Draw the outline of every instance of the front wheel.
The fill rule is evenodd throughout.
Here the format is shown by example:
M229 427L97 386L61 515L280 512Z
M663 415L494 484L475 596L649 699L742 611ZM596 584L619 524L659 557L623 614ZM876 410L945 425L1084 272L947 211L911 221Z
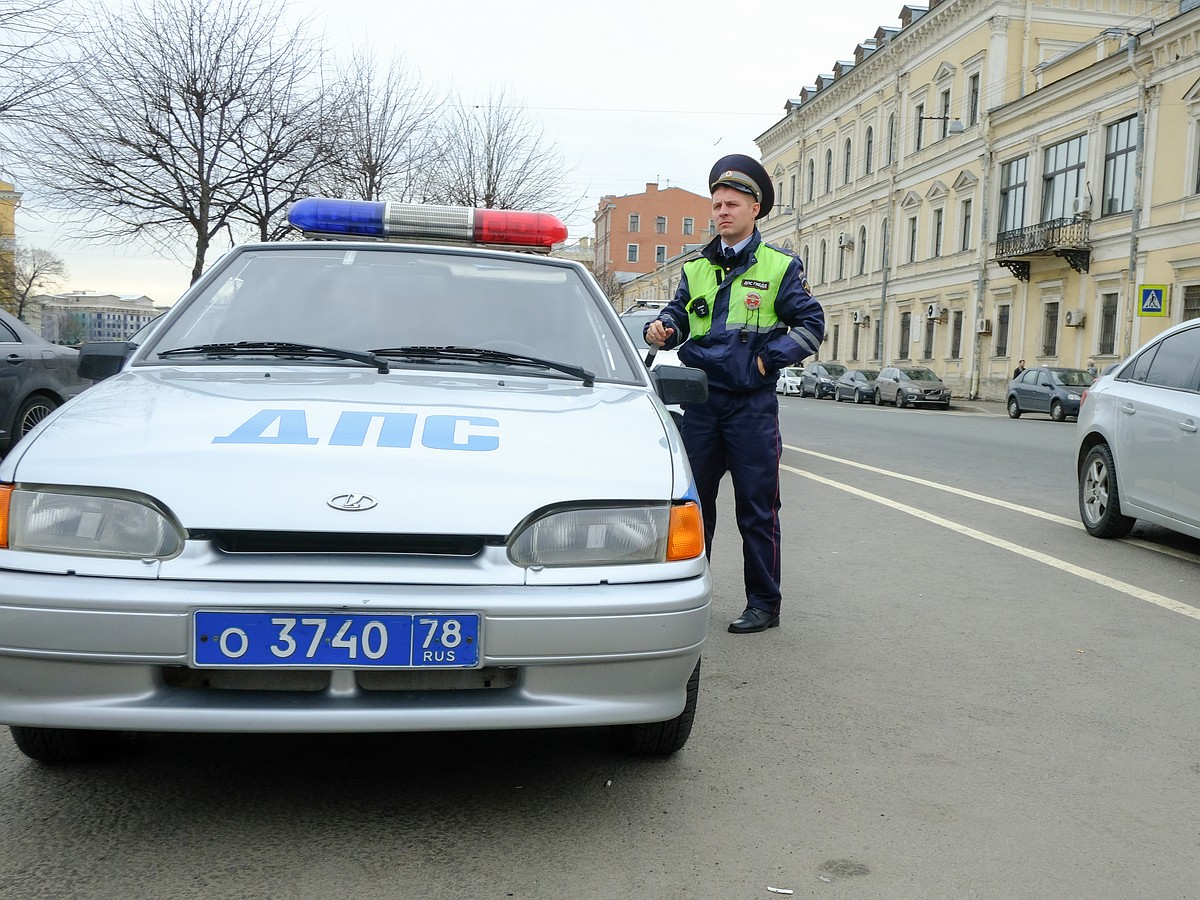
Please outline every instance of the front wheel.
M835 390L833 395L833 399L838 403L842 402L842 396L839 390Z
M882 406L883 402L881 394L879 390L877 389L874 395L873 401L874 405L878 406Z
M15 417L11 432L14 440L21 438L30 431L53 411L59 404L51 398L43 395L36 395L26 399L21 405Z
M1009 417L1013 419L1019 419L1022 413L1017 400L1015 396L1008 399L1007 409Z
M85 762L111 755L116 748L118 736L115 732L22 726L10 726L13 739L19 749L27 758L52 765Z
M1050 416L1053 421L1058 422L1063 422L1066 418L1065 410L1061 402L1056 400L1052 402L1050 409Z
M862 396L860 391L856 389L854 393L853 402L857 405L863 403Z
M1119 489L1111 449L1105 444L1098 444L1089 451L1079 471L1078 486L1078 500L1081 519L1089 534L1101 538L1122 538L1132 530L1136 520L1121 514Z
M901 391L898 390L895 396L894 401L894 405L898 408L904 408L905 402Z
M681 713L674 718L663 722L646 723L616 726L614 733L618 745L627 752L642 756L665 756L675 753L686 744L693 726L697 703L700 675L700 661L698 660L687 683L685 704Z

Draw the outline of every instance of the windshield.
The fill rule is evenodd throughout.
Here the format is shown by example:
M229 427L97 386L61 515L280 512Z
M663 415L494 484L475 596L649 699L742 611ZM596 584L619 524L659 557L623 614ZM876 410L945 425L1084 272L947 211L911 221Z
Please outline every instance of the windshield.
M1060 368L1050 369L1058 382L1066 386L1074 386L1087 387L1093 383L1095 379L1092 375L1085 370L1079 369Z
M909 380L920 381L937 382L941 380L933 371L926 368L915 367L913 368L906 368L901 370L902 374L906 376Z
M783 370L783 374L787 377L800 379L803 369L795 367L787 367Z
M288 364L354 365L357 357L322 353L285 355L271 345L288 344L361 353L382 348L449 347L497 351L577 366L602 379L633 381L640 377L601 295L591 290L576 268L536 257L520 258L394 246L370 248L295 243L237 250L198 294L187 299L185 308L150 333L148 360L164 359L179 365L261 363L265 358ZM397 365L474 368L500 365L499 356L457 353L396 360ZM248 342L236 355L179 351ZM543 369L551 378L556 369Z
M824 364L824 367L830 377L836 378L846 372L846 367L838 364Z
M872 381L876 379L879 374L879 370L860 370L860 374L865 380Z

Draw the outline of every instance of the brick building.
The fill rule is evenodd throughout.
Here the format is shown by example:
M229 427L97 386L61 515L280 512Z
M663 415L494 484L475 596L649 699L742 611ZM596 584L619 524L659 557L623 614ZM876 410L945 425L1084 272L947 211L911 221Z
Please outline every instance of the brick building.
M706 243L715 233L711 212L711 198L678 188L660 188L656 183L647 183L645 192L622 196L606 195L600 199L593 221L595 228L595 272L603 280L628 281L647 273L689 248Z

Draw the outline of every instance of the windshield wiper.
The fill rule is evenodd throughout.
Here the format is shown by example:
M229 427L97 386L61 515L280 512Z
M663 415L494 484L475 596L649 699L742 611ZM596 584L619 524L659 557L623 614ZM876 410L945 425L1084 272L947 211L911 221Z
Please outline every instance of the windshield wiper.
M303 357L324 356L360 362L377 368L379 374L387 374L390 366L389 361L371 351L359 351L301 343L274 341L242 341L238 342L211 343L170 349L157 353L159 358L192 355L227 356L238 355L271 355L285 357Z
M388 348L375 348L369 352L377 354L422 359L442 359L463 360L538 367L555 370L572 376L581 380L586 387L594 386L595 375L582 367L543 358L494 350L462 346L440 346L414 345Z

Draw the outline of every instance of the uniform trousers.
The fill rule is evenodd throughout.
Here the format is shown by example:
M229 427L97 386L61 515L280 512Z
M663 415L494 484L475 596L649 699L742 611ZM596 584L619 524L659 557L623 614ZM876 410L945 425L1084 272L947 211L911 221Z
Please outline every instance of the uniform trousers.
M778 399L773 386L748 392L733 392L710 386L707 402L685 406L681 434L696 481L703 517L707 552L710 558L717 518L717 496L724 473L730 472L735 498L735 513L743 544L744 578L748 606L778 615L781 599L779 463L782 445L778 422Z

